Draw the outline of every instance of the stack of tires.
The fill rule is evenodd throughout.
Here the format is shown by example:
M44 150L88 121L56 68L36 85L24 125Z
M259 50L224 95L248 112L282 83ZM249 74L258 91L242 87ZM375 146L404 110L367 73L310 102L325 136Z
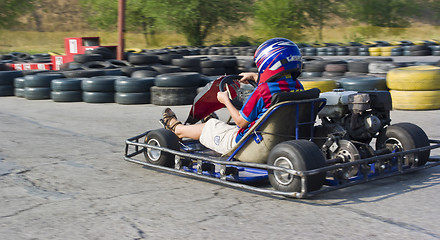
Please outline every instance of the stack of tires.
M358 55L361 56L370 56L369 48L371 47L367 46L360 46L358 49Z
M95 77L88 78L81 81L81 87L83 91L82 96L84 102L91 103L111 103L115 102L115 83L116 79L121 78L127 78L124 76L97 76Z
M376 90L388 91L386 84L386 79L385 77L381 77L365 75L363 76L358 76L346 77L342 78L337 81L340 88L342 88L348 91L357 91Z
M201 62L200 58L194 57L190 57L192 58L178 58L172 59L172 65L177 66L182 70L180 71L189 72L200 72Z
M203 81L201 74L196 72L178 72L176 73L169 73L163 74L156 76L155 82L155 86L151 86L151 103L155 105L165 105L169 106L176 105L187 105L192 104L194 99L197 94L197 88L201 86Z
M405 56L424 56L431 55L431 50L428 46L424 45L411 45L409 46L405 46L404 48L404 52L403 52Z
M323 77L339 77L344 75L348 68L347 66L347 62L345 61L328 61L326 65L324 70L325 70L322 74Z
M354 61L349 61L347 64L347 69L348 71L343 75L346 76L354 76L365 75L369 73L369 62L364 60L352 60Z
M24 97L29 100L36 100L51 99L51 84L52 80L57 79L64 78L63 74L53 73L41 73L43 74L27 75L24 78Z
M65 78L63 79L56 79L52 80L51 85L51 99L55 102L81 102L82 100L82 90L81 85L82 81L88 79L86 78Z
M426 65L421 66L413 66L401 68L396 68L389 71L387 75L386 82L391 94L394 109L407 110L429 110L440 109L440 67Z
M24 77L18 77L14 79L14 95L17 97L25 98L23 97L25 97L24 88L25 88L24 85L25 80Z
M17 78L24 76L22 75L24 74L20 71L1 71L0 74L0 96L14 96L14 79Z
M150 104L151 100L150 88L154 85L155 81L155 77L147 77L145 78L120 78L115 81L115 91L116 89L115 98L115 102L119 104L125 104L123 105L134 104Z

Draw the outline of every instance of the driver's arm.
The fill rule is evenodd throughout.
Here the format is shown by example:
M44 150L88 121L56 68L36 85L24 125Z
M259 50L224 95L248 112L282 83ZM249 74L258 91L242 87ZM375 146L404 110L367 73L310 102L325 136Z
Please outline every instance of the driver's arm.
M228 110L230 114L236 125L242 128L248 126L249 122L247 121L240 115L239 110L236 109L229 98L228 92L226 91L224 92L219 92L217 93L217 97L218 101L224 104Z

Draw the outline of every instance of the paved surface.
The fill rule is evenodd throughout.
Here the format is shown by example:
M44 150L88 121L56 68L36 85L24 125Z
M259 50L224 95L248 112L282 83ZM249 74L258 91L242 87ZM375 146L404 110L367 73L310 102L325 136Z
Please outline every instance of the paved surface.
M437 221L440 211L437 200L440 196L440 166L410 174L373 182L336 191L305 200L288 199L256 194L211 183L151 170L123 160L124 140L152 128L158 128L162 107L151 105L135 105L68 103L56 103L50 100L29 100L13 97L1 97L0 102L0 200L0 239L247 239L362 239L440 239L440 231ZM440 111L392 111L393 122L409 121L421 126L432 139L440 139ZM180 118L185 118L189 110L188 106L173 107Z

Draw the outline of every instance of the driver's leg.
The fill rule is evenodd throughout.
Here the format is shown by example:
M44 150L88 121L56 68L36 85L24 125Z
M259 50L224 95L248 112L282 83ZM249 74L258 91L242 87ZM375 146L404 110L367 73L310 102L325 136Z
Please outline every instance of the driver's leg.
M180 124L175 127L175 134L180 138L190 138L195 140L199 140L202 132L203 128L205 125L203 122L202 124L186 125Z

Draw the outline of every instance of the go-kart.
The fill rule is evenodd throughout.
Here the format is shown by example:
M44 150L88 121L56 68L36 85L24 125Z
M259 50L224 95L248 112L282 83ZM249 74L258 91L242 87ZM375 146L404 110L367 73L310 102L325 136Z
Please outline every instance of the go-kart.
M177 173L257 192L297 198L303 198L357 184L373 180L436 166L440 164L439 157L430 157L430 150L440 147L440 140L430 140L421 128L411 123L391 124L390 113L392 106L389 91L367 91L359 92L338 90L322 93L317 88L303 91L278 93L273 96L271 106L231 151L222 155L202 146L199 141L188 139L178 139L174 133L163 128L149 131L126 140L125 160L153 168ZM228 90L230 96L234 101L240 98L239 83L240 76L232 75L218 78L205 87L205 91L201 91L192 107L187 122L193 123L205 117L223 105L216 103L216 92ZM135 159L141 154L146 159ZM207 104L217 105L211 108Z

